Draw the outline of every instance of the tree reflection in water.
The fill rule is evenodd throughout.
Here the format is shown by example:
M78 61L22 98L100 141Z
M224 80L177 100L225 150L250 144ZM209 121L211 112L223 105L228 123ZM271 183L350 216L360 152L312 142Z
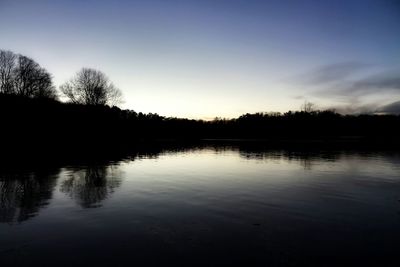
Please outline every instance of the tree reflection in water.
M8 172L0 172L0 222L5 222L9 223L22 222L32 217L36 216L41 208L47 205L52 197L53 191L56 185L56 181L60 170L54 169L53 170L29 172L20 172L16 173Z
M93 159L93 157L85 157L72 160L68 157L59 159L29 157L27 162L20 158L6 157L0 157L0 161L3 163L0 167L0 223L20 223L38 215L41 209L49 204L58 185L60 191L64 193L77 202L82 208L90 208L101 207L101 202L108 198L121 183L121 174L117 163L124 161L133 161L138 157L157 157L162 150L158 148L145 150L142 152L133 152L129 154L115 155Z
M121 180L116 167L108 163L75 168L70 168L62 169L57 167L46 170L39 170L35 169L16 171L17 165L9 170L0 169L0 223L20 223L38 215L39 211L50 203L57 185L57 180L61 177L67 177L60 180L60 190L65 193L77 202L81 207L88 208L100 207L103 200L113 193L115 188L121 184Z
M92 208L101 207L103 202L121 185L121 169L118 164L125 161L131 162L139 158L150 158L157 157L163 153L175 153L185 151L194 151L200 149L212 149L216 152L233 151L237 152L241 158L248 160L265 161L278 160L299 162L306 170L311 170L315 163L323 161L334 162L348 154L352 155L356 152L333 151L295 150L272 150L257 145L241 144L224 146L211 145L202 147L193 146L162 147L149 148L105 159L89 157L82 159L52 162L48 159L44 160L31 158L24 164L20 161L4 161L0 168L0 223L19 223L27 220L37 215L41 209L49 204L55 190L59 190L70 198L83 208ZM376 154L377 152L372 151L368 153L360 151L356 156L362 158L369 157L369 153Z
M69 196L73 199L76 200L79 205L84 208L91 208L100 207L102 201L106 199L109 195L113 193L116 187L120 186L121 182L120 176L115 166L99 165L92 165L82 168L74 168L67 171L66 178L62 181L60 189L61 191Z

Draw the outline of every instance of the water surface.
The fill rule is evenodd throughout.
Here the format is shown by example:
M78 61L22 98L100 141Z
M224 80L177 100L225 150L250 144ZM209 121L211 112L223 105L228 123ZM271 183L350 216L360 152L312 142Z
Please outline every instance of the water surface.
M400 155L392 152L323 151L313 152L278 150L253 151L234 147L205 147L153 153L140 153L111 160L68 163L48 166L46 162L27 167L22 164L0 169L0 266L152 266L213 266L369 266L399 266L398 248L400 237Z

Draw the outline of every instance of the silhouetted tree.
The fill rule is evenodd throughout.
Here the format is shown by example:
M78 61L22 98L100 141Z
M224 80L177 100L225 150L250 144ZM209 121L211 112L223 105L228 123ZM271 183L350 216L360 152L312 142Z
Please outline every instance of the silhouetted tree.
M56 92L52 82L51 76L45 69L40 67L38 63L31 59L27 57L20 55L17 60L16 68L14 70L14 74L15 90L17 95L33 97L44 98L56 98Z
M122 95L119 89L114 86L109 80L107 76L103 72L93 69L88 68L84 68L78 72L74 78L64 84L60 88L61 91L71 102L79 104L100 105L115 105L119 104L122 100Z
M48 72L32 59L22 55L17 55L10 51L0 50L0 93L13 94L27 97L38 98L46 98L57 99L57 94L52 82L52 77Z
M315 111L316 107L316 105L315 104L308 101L306 101L302 104L301 109L301 110L307 113L311 113L311 112Z
M17 57L13 52L9 51L0 50L0 92L3 93L9 94L13 92L14 86L13 76L13 72L15 65L16 57Z

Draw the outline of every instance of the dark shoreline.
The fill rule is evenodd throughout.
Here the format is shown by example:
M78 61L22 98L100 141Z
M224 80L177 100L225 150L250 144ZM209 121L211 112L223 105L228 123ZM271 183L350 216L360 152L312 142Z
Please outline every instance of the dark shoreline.
M379 149L400 150L400 115L343 115L330 111L295 112L289 111L283 114L265 113L246 114L234 119L216 119L212 121L192 120L181 118L170 118L151 113L148 114L101 105L70 104L48 99L35 99L17 96L0 94L0 134L1 154L16 155L36 155L53 154L56 158L63 154L76 155L114 154L129 153L133 151L173 149L209 145L236 145L267 149L304 149L308 150L329 149Z

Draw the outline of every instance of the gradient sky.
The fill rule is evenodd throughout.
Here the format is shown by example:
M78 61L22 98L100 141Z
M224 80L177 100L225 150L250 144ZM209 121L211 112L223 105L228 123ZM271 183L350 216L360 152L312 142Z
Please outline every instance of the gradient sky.
M340 111L349 112L379 110L400 100L400 2L396 0L317 0L313 1L198 0L144 0L138 1L64 0L25 0L0 0L0 49L11 50L31 57L52 73L57 87L83 67L92 67L103 71L123 91L125 102L121 107L143 112L153 112L161 115L196 118L234 117L247 112L297 110L305 100L312 101L322 108L335 108Z

